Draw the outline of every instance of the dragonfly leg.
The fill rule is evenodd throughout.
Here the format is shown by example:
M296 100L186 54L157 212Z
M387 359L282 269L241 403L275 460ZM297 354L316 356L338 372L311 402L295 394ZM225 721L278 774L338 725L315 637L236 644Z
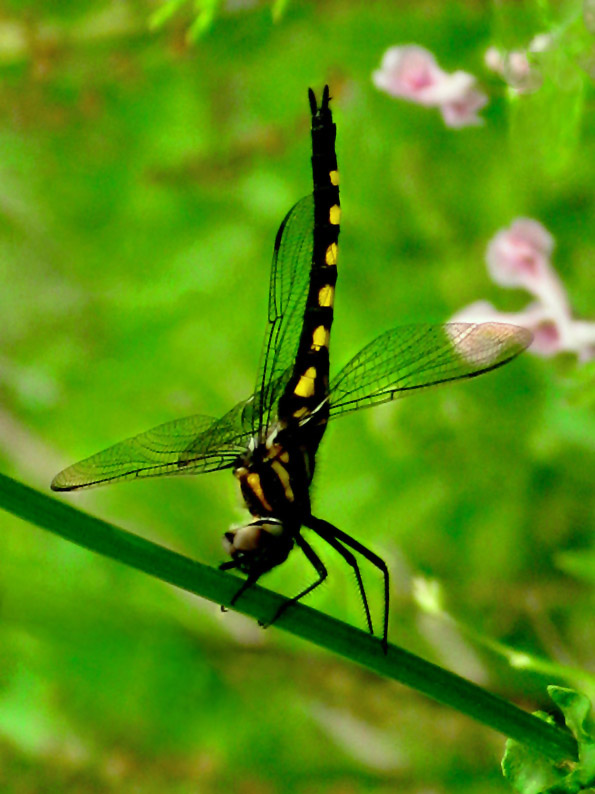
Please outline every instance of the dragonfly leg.
M230 601L230 606L234 606L242 595L252 586L257 582L260 577L260 573L249 575L245 581L243 581L240 587ZM230 570L238 567L237 561L231 560L218 565L219 570ZM227 611L227 608L222 604L221 609L222 613Z
M318 574L318 579L302 591L297 595L283 602L278 609L271 620L266 623L260 623L265 628L273 624L289 607L298 602L308 594L318 587L328 577L328 571L323 563L312 548L301 535L297 534L295 538L296 544L303 552Z
M383 559L349 535L328 522L322 519L311 516L306 525L332 546L338 549L332 541L337 541L359 553L373 565L382 572L384 584L384 610L382 644L385 655L388 649L388 623L390 598L389 575L388 569ZM367 615L369 611L367 598L356 567L355 571L358 578L358 584ZM348 559L344 557L349 564Z
M238 590L231 599L230 606L234 606L242 595L251 587L257 582L261 575L250 575L242 584Z
M345 561L353 570L355 574L361 599L364 606L367 625L370 634L374 634L372 619L368 601L359 566L355 556L352 552L345 548L339 540L334 536L329 534L321 535L324 540L342 556Z

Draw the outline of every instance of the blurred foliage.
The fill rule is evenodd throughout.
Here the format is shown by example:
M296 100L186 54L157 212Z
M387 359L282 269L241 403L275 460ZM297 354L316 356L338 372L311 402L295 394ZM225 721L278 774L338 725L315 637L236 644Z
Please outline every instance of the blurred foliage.
M188 45L184 8L155 32L148 29L155 2L31 3L11 0L0 15L0 267L1 271L0 450L3 471L42 489L61 466L160 422L193 413L219 414L251 391L265 322L269 263L276 228L290 206L310 189L307 87L331 83L344 207L333 359L337 367L379 332L398 323L444 320L473 299L489 298L503 310L520 309L527 297L490 284L482 255L493 232L519 215L538 218L557 238L556 263L577 316L594 316L595 121L589 49L573 60L574 33L559 45L578 87L566 103L567 83L512 101L503 83L483 69L483 52L514 32L520 43L561 23L545 3L498 3L495 14L476 2L363 3L350 0L289 3L278 25L272 22L271 4L227 0L194 47ZM1 514L0 790L8 792L321 792L449 790L483 792L506 790L497 770L503 739L434 704L282 636L206 604ZM528 355L491 376L348 417L332 427L322 448L313 495L316 512L383 553L393 574L392 640L531 708L549 708L540 671L512 667L458 626L560 665L560 684L569 668L593 669L594 494L595 446L592 376L580 378L574 357L542 361ZM222 474L138 482L68 498L85 509L213 565L223 560L219 535L241 515L232 477ZM388 46L413 41L431 49L445 69L475 73L491 95L484 126L456 131L445 128L435 112L391 99L372 88L370 76ZM364 617L349 572L323 547L332 575L312 605L360 625ZM412 581L419 573L439 580L458 623L421 612L412 598ZM297 554L265 580L268 587L294 594L311 574ZM572 135L545 142L568 122L573 107ZM533 112L516 111L527 98Z
M194 9L193 20L189 26L186 37L188 42L196 42L201 35L210 29L217 14L221 12L223 4L221 0L197 0L193 3L188 0L163 0L151 15L149 19L149 24L152 29L158 29L164 25L178 12L182 9ZM274 21L279 21L291 0L271 0L271 16ZM239 10L243 7L249 7L257 4L256 3L244 0L233 0L226 5L226 10L230 11Z

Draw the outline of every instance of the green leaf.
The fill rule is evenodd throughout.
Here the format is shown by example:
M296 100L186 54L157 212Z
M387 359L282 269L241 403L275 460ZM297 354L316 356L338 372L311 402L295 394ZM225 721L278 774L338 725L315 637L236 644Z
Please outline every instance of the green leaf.
M595 549L583 549L576 551L567 551L558 553L554 557L556 566L566 574L573 577L577 580L591 585L595 585Z
M589 728L593 729L590 720L591 703L586 696L571 689L555 686L548 686L548 693L559 709L563 712L566 724L576 738L579 742L579 748L581 742L588 743L593 740L593 736Z
M167 0L163 4L152 13L149 18L149 27L152 31L158 29L164 25L188 0Z
M514 740L508 739L502 765L503 773L515 790L523 794L560 794L564 793L571 794L591 790L595 784L595 737L591 715L591 703L585 695L570 689L556 686L548 686L548 693L563 715L567 727L578 742L578 760L573 762L567 761L556 763L542 754ZM534 715L553 725L555 724L553 717L537 711Z
M193 43L210 28L220 6L220 0L196 0L194 4L195 8L195 17L186 34L187 41ZM152 13L149 18L149 27L152 31L158 29L171 19L180 8L190 0L166 0L166 2Z
M188 43L195 43L211 26L219 8L220 0L198 0L195 4L197 15L187 32L186 36Z
M282 18L289 4L289 0L274 0L271 11L273 20L275 23L279 22Z
M522 794L538 794L546 791L564 778L564 772L547 757L524 745L509 739L506 744L506 748L502 763L502 769L504 776L511 784L514 789ZM554 725L554 719L542 712L533 713L550 724Z

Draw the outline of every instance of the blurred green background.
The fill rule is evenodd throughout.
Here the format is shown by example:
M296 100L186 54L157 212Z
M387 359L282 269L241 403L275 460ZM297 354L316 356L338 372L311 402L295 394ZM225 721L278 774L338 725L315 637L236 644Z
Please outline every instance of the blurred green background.
M0 13L0 453L3 471L45 491L58 469L138 431L190 413L220 414L252 390L265 322L270 257L277 226L291 205L310 190L308 86L331 84L342 182L343 225L332 357L338 367L379 332L398 323L445 320L468 303L486 297L503 310L521 309L529 298L491 284L482 259L491 235L518 215L540 219L556 238L555 261L577 316L593 317L595 138L588 32L572 16L580 5L454 2L293 2L275 24L268 4L228 1L199 41L187 43L193 7L186 4L162 29L148 31L151 2L36 3L12 0ZM214 792L505 791L499 770L503 738L397 685L385 682L274 629L268 630L0 513L0 790L8 792ZM593 694L595 548L593 544L595 436L591 371L569 357L546 360L527 355L492 375L344 418L332 426L321 449L313 494L315 511L384 555L392 572L391 638L396 643L460 673L527 708L545 707L546 682L580 684ZM202 477L147 480L65 497L73 504L214 566L223 560L220 534L242 517L234 479L225 472ZM491 98L481 127L447 130L437 112L392 99L374 89L370 77L388 46L413 42L427 46L445 69L471 71ZM551 73L535 95L512 97L482 63L488 45L519 46L543 30L563 32ZM332 571L329 581L308 603L363 627L363 615L352 576L327 548L317 547ZM416 577L439 581L454 622L424 613L411 594ZM312 575L297 553L262 584L293 595ZM490 641L551 660L553 674L511 667ZM369 577L377 616L381 610L379 583ZM565 676L558 664L585 670Z

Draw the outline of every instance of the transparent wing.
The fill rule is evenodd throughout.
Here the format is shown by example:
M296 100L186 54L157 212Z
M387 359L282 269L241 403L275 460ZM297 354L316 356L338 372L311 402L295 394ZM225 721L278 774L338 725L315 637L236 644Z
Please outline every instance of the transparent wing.
M381 335L356 355L332 381L330 387L330 415L334 416L399 398L411 391L430 387L455 380L473 377L494 369L508 362L524 350L531 343L532 335L528 330L517 326L491 322L482 324L458 323L439 325L410 325L395 328Z
M96 486L122 480L146 477L180 474L197 474L231 467L239 454L245 450L249 434L242 429L244 412L248 403L240 403L221 419L197 415L166 423L121 442L87 458L57 474L50 486L55 491L67 491Z
M231 467L239 454L244 452L251 436L269 423L271 411L278 400L290 376L299 341L312 261L314 212L312 195L295 204L285 218L277 234L271 271L268 322L259 377L253 397L237 405L221 419L202 416L192 416L164 424L119 443L60 472L51 483L52 490L62 491L86 488L121 480L164 475L201 473Z
M292 208L283 221L277 234L271 270L267 332L264 342L252 416L254 423L252 429L256 433L269 424L273 407L281 395L290 377L298 348L303 318L309 287L309 280L313 253L314 201L311 195L302 199Z

